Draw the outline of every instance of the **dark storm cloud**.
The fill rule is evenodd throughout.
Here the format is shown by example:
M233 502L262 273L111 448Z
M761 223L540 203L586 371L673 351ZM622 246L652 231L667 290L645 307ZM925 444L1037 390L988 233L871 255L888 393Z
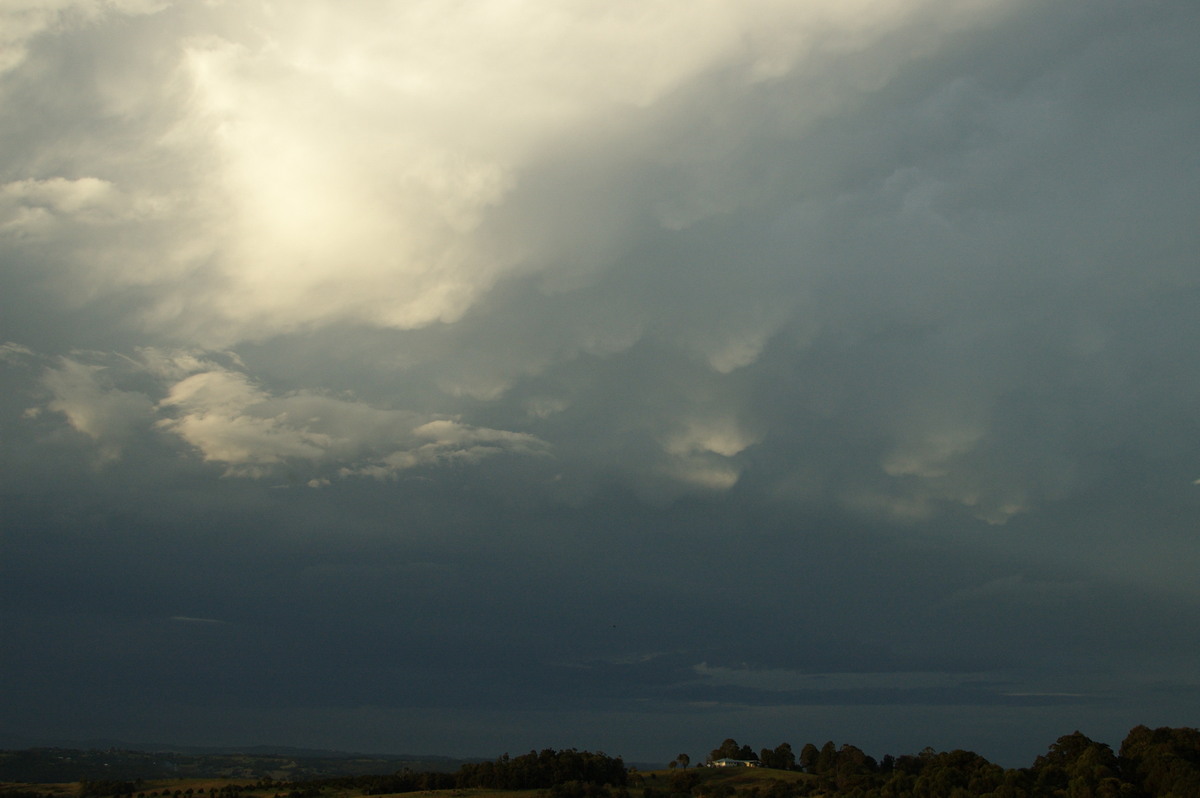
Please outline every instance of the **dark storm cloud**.
M0 14L11 54L0 66L0 327L3 671L23 695L0 720L10 731L197 742L278 742L487 755L524 746L574 745L651 758L737 736L761 745L838 738L903 753L931 744L1029 756L1074 727L1113 743L1132 724L1194 724L1196 614L1197 420L1197 132L1200 16L1188 3L1059 7L939 2L706 6L680 17L668 6L450 9L378 2L354 14L306 1L283 19L264 4L79 3Z

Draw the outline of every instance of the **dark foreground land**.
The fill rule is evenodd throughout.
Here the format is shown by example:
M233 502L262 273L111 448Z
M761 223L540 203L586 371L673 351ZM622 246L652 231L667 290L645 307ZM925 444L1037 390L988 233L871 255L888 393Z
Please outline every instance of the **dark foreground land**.
M295 758L241 755L188 764L194 770L212 769L221 773L162 776L155 769L176 761L163 754L38 749L0 752L0 798L361 798L399 794L416 798L1042 798L1200 798L1200 731L1190 728L1133 728L1117 751L1078 732L1060 737L1028 767L1005 769L972 752L959 750L873 758L851 744L807 744L796 753L787 742L757 753L729 738L710 753L706 761L735 760L741 764L729 767L689 767L691 759L683 753L664 770L628 768L621 759L586 751L550 749L488 762L460 762L454 771L449 767L455 760L431 760L432 768L419 770L409 766L371 774L363 769L386 768L395 760L365 757L329 757L302 763ZM107 778L48 778L98 766ZM129 775L140 761L143 775Z

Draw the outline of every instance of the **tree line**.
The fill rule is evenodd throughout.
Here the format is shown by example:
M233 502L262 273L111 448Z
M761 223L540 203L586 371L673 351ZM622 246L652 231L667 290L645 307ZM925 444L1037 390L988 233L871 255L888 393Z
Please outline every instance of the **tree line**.
M546 788L569 782L598 785L623 786L627 784L627 770L621 758L587 751L545 749L540 752L531 751L527 754L511 758L506 754L496 761L462 765L455 775L457 787L484 787L498 789L527 789Z
M755 761L759 767L807 774L801 778L753 780L738 788L727 781L702 778L685 753L671 763L673 773L665 784L630 773L620 758L584 751L547 749L514 757L506 754L495 761L465 764L455 773L417 773L407 770L386 776L363 776L302 783L277 798L317 798L327 787L360 789L367 796L420 790L480 788L507 790L543 789L547 798L626 798L639 789L645 798L1200 798L1200 729L1137 727L1131 730L1117 751L1077 731L1059 738L1028 767L1006 769L973 752L962 750L938 752L929 747L916 754L873 758L854 745L828 741L820 746L807 742L797 753L788 742L756 751L729 738L707 754L708 764L724 758Z
M757 752L728 738L708 755L708 763L724 758L747 760L761 767L802 772L813 778L793 781L775 780L736 791L726 783L707 784L680 771L673 778L671 794L707 798L790 798L825 796L841 798L1193 798L1200 796L1200 731L1192 728L1150 728L1140 725L1130 731L1117 752L1077 731L1059 738L1027 768L1005 769L974 752L959 750L939 753L928 747L916 755L886 756L878 761L853 745L828 742L819 747L809 742L796 754L789 743ZM681 754L671 765L686 768L689 758Z
M611 788L624 788L628 780L628 772L622 759L599 752L582 751L574 749L556 750L548 748L513 757L506 753L494 761L462 764L456 773L417 772L407 769L388 775L369 775L316 780L292 785L288 792L279 794L276 798L315 798L327 789L335 791L357 790L366 795L379 795L431 790L478 788L505 790L547 789L556 798L594 798L611 795Z

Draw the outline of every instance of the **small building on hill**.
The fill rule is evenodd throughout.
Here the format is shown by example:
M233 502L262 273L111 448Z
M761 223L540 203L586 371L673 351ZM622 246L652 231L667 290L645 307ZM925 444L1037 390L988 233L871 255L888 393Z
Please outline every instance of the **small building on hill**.
M729 758L722 758L710 762L708 766L715 767L759 767L759 762L755 760L745 760Z

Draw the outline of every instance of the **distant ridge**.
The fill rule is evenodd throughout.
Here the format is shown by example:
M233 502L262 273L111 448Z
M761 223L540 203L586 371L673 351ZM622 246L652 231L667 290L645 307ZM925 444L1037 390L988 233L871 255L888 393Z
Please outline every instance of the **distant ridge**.
M399 754L387 752L358 752L261 744L241 746L234 745L212 746L185 745L165 743L132 742L110 738L75 739L59 738L37 738L0 732L0 750L16 750L50 748L81 750L118 750L154 753L159 752L173 752L198 755L237 755L309 757L330 758L350 758L369 757L389 759L440 760L459 762L477 762L482 758L459 758L429 754Z
M0 744L14 746L0 751L0 781L36 783L46 783L91 780L124 780L178 778L246 778L285 781L392 774L407 769L418 772L455 772L465 763L483 761L479 759L460 759L435 755L376 755L270 745L207 747L133 744L109 739L73 740L33 739L7 735L0 738Z

